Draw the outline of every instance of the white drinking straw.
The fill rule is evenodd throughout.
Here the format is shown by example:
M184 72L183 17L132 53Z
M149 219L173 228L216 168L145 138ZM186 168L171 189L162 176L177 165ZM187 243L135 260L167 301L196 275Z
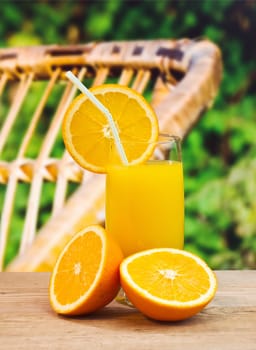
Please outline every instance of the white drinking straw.
M69 80L73 82L73 83L80 91L86 95L89 99L106 117L109 123L114 139L116 147L121 159L123 164L128 165L128 160L126 156L125 152L120 139L119 134L112 116L108 109L94 96L92 92L90 92L74 74L70 71L68 71L67 73L66 71L66 76Z

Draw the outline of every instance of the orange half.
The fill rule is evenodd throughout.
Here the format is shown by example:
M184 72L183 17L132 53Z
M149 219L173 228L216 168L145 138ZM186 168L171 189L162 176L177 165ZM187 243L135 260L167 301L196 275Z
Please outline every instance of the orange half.
M93 225L84 229L75 235L69 242L63 250L56 263L51 276L49 288L49 294L51 306L56 313L71 315L87 314L97 310L103 307L113 300L120 288L119 267L123 257L122 253L119 247L100 225Z
M129 164L134 164L141 163L149 158L153 152L154 146L153 142L157 140L158 136L158 122L156 114L150 105L141 94L130 88L117 84L106 84L89 89L97 99L108 109L112 116L118 131ZM113 160L113 153L116 149L116 147L110 126L106 117L88 98L86 95L82 94L75 98L68 108L64 117L62 130L64 143L70 154L80 166L88 170L98 173L107 173L107 167ZM116 152L115 158L115 162L121 163L121 159Z
M214 273L202 259L186 251L168 248L160 248L143 251L128 257L120 264L121 284L128 298L134 306L147 316L156 320L173 321L185 319L194 315L204 308L214 297L217 287L217 281Z

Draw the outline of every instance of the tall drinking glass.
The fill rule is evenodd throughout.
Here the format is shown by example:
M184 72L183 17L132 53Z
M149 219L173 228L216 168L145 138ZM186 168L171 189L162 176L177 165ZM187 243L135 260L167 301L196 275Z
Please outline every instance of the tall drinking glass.
M154 153L151 159L145 163L136 165L123 165L112 163L108 169L106 181L106 229L116 240L119 244L125 256L144 250L154 248L169 247L183 249L184 239L184 197L183 174L181 155L181 143L179 138L175 136L165 135L160 135L159 139L154 146ZM136 146L134 142L131 146Z
M155 147L154 159L150 160L143 164L126 166L124 165L111 165L108 170L106 184L106 227L110 234L117 240L121 247L125 256L146 249L161 247L170 247L182 249L184 241L184 201L183 172L182 168L180 139L173 136L161 136Z

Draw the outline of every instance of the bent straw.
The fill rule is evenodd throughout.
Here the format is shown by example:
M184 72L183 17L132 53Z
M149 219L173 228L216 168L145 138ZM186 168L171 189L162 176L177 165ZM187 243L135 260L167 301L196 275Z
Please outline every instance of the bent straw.
M89 99L106 117L109 123L114 139L117 150L123 163L123 164L128 165L128 160L121 142L118 131L115 124L112 116L108 109L90 92L74 74L70 71L67 71L69 72L66 72L66 77L76 85L79 90L86 95Z

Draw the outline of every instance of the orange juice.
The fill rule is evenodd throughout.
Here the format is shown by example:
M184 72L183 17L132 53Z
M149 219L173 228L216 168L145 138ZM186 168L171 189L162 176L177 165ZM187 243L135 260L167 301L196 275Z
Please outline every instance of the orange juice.
M106 228L114 237L120 245L125 256L146 249L161 247L170 247L182 249L184 241L184 204L183 171L181 161L159 160L153 160L143 164L128 166L117 165L109 167L106 183Z

